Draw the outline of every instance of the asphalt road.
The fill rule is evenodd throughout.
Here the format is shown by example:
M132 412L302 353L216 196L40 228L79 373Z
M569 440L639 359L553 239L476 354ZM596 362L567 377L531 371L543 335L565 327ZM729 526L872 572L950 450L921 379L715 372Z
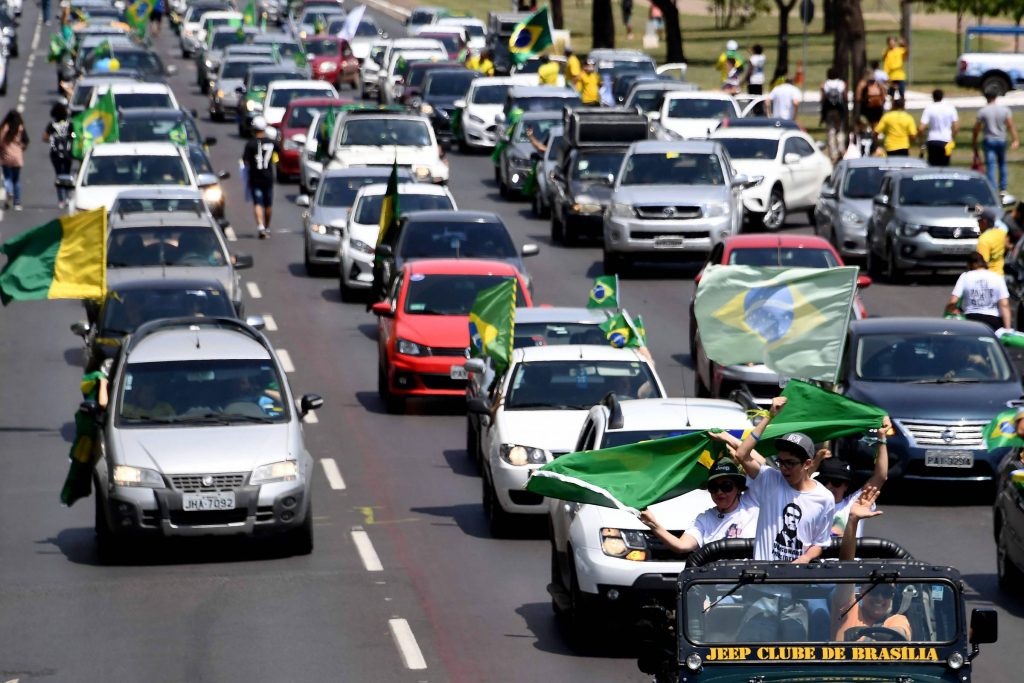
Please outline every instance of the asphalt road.
M571 650L555 625L547 593L549 545L535 528L510 541L489 538L481 509L481 483L464 452L464 418L457 405L410 405L415 415L387 416L377 398L375 320L358 304L341 304L335 279L307 277L302 266L301 210L294 205L296 185L278 186L271 240L258 241L236 170L243 143L232 125L210 123L189 62L180 61L175 34L166 29L156 44L182 71L171 81L182 104L200 110L203 133L220 138L211 155L217 168L234 172L226 184L236 252L254 254L257 266L247 273L247 311L272 316L268 336L295 364L290 379L295 393L319 392L327 405L305 430L308 446L317 459L333 459L340 477L318 473L314 486L316 549L309 557L280 558L257 544L216 542L141 548L135 560L119 567L98 566L93 547L91 498L64 510L58 502L79 394L80 344L67 327L83 315L77 302L15 303L0 313L0 375L7 381L0 397L0 669L0 683L11 681L459 681L644 681L628 651L581 657ZM884 516L870 523L869 533L898 539L920 558L957 567L966 577L972 606L996 606L1002 619L999 643L984 648L976 669L978 681L1018 681L1017 646L1024 641L1024 604L1001 594L996 586L990 506L962 486L940 489L890 490ZM540 303L582 305L593 277L600 273L600 250L593 246L567 249L549 244L547 223L530 218L527 205L499 199L488 157L451 154L452 189L461 208L499 211L520 243L539 242L542 253L528 262ZM25 116L32 140L24 172L25 212L3 215L0 230L7 237L51 219L58 213L45 146L39 142L55 92L52 66L45 63L47 30L31 49L38 8L27 4L21 30L22 57L11 62L11 86L2 108L16 105L21 84L26 81ZM622 300L633 314L643 314L658 369L671 395L688 395L693 387L684 310L693 290L694 267L653 270L622 281ZM875 285L863 293L871 315L938 315L953 281L932 277L915 286ZM387 17L379 20L394 36L398 29ZM793 222L786 230L807 231Z

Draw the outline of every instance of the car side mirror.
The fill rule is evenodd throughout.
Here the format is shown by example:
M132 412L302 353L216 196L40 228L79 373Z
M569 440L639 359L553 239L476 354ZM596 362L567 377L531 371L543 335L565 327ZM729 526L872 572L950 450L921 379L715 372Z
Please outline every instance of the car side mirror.
M382 256L389 257L393 256L393 249L391 245L385 244L381 244L376 246L375 252Z
M223 180L227 179L231 177L231 173L229 171L223 170L217 173L217 177L221 180Z
M178 73L178 69L177 65L172 64L166 66L165 71L166 76L173 76Z
M500 112L495 115L495 122L499 124L503 124L506 120L506 115L502 112Z
M84 337L88 335L91 329L90 324L86 321L79 321L72 324L70 327L71 332L77 336Z
M237 269L251 269L254 265L254 259L252 255L248 254L234 254L232 257L233 266Z
M255 329L260 330L264 330L266 326L265 320L262 315L250 315L245 318L246 324Z
M857 287L860 289L865 289L871 286L873 282L871 277L867 275L859 275L857 279Z
M998 614L995 609L983 608L976 608L972 610L970 624L970 643L973 645L993 643L997 642L998 628Z
M69 189L74 189L75 185L75 181L74 176L67 174L61 174L56 176L55 185L62 188Z
M467 401L467 412L478 415L490 415L491 410L490 405L484 398L474 398Z
M467 101L463 98L459 98L452 103L455 108L464 109L467 105Z
M477 374L484 374L486 370L486 362L481 358L470 358L465 362L464 366L467 372Z
M539 246L536 244L530 243L522 246L521 251L521 255L524 257L536 256L539 252Z
M652 111L647 114L648 118L652 121L659 121L661 117L660 112L656 111Z
M304 133L300 133L295 135L292 139L295 144L300 146L304 145L307 141L307 137Z
M836 198L836 193L833 189L829 188L822 188L820 192L820 197L826 199L832 199Z
M303 395L300 400L300 404L299 408L300 418L303 417L310 412L318 410L324 406L324 399L319 395L310 393Z
M878 205L887 206L889 203L889 199L888 195L884 194L876 194L873 199L873 204Z
M202 173L197 176L196 182L199 187L207 187L218 184L219 180L218 177L212 173Z
M297 206L302 207L309 207L311 203L310 196L303 194L297 197L295 201Z
M732 178L731 183L732 187L742 187L749 182L749 176L742 174L738 174Z
M371 312L375 315L383 317L393 317L393 314L390 303L386 301L382 301L373 304L371 307Z
M826 149L826 142L822 140L819 140L815 142L816 146L819 151L825 151Z
M784 155L783 160L784 164L790 165L791 164L795 164L799 162L801 158L799 154L791 152Z

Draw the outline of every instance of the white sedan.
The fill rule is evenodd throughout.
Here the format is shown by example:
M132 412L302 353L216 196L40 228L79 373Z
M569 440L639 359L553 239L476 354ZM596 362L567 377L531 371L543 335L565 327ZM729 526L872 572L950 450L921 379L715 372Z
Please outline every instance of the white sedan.
M814 223L813 212L824 180L831 174L833 167L829 159L818 147L813 139L803 131L770 127L752 127L736 128L720 128L711 135L711 139L722 144L726 148L736 171L749 177L763 176L762 182L743 191L743 204L748 216L770 230L780 230L789 214L801 211L808 212L810 223Z
M707 138L716 130L725 118L742 118L753 108L754 102L742 108L733 96L717 91L671 91L666 93L660 109L656 115L649 115L658 122L655 130L658 138L666 140L695 139Z
M267 87L267 92L264 102L263 116L269 125L275 125L280 124L291 101L295 99L315 97L338 98L338 94L334 86L324 81L310 80L281 80L271 82Z
M503 110L509 88L514 85L534 85L538 82L536 75L529 75L510 77L487 77L475 79L471 84L465 98L455 101L454 106L461 111L460 120L460 134L457 141L461 149L495 148L498 133L496 118Z

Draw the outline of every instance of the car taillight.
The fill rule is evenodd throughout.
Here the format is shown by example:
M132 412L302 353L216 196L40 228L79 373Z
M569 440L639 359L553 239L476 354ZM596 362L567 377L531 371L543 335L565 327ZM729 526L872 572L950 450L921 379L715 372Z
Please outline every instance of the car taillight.
M958 66L959 72L963 72L967 70L967 61L962 59L963 60L959 60Z

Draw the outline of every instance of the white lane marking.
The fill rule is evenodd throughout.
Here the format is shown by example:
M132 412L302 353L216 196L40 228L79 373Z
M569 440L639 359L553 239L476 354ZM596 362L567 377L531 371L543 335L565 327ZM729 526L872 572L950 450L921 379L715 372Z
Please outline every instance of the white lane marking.
M345 490L346 486L336 462L333 458L322 458L320 462L325 474L332 489L337 490Z
M320 422L316 414L316 411L309 411L302 419L303 424L316 424Z
M416 670L426 669L427 666L413 633L407 621L401 618L394 618L389 620L389 626L393 637L397 645L406 668Z
M228 242L236 242L238 239L237 235L231 226L224 227L224 234Z
M351 530L351 536L363 564L367 571L383 571L383 567L368 535L365 531L358 527Z
M40 38L42 25L42 18L40 14L35 28L31 45L31 50L35 51L38 46Z
M286 373L292 373L296 370L288 351L284 349L277 349L277 355L282 367Z
M250 281L246 282L246 286L249 296L254 299L258 299L262 298L261 292L258 286L255 282Z
M264 320L265 326L265 331L277 331L278 327L272 315L268 314L263 314L262 316Z

